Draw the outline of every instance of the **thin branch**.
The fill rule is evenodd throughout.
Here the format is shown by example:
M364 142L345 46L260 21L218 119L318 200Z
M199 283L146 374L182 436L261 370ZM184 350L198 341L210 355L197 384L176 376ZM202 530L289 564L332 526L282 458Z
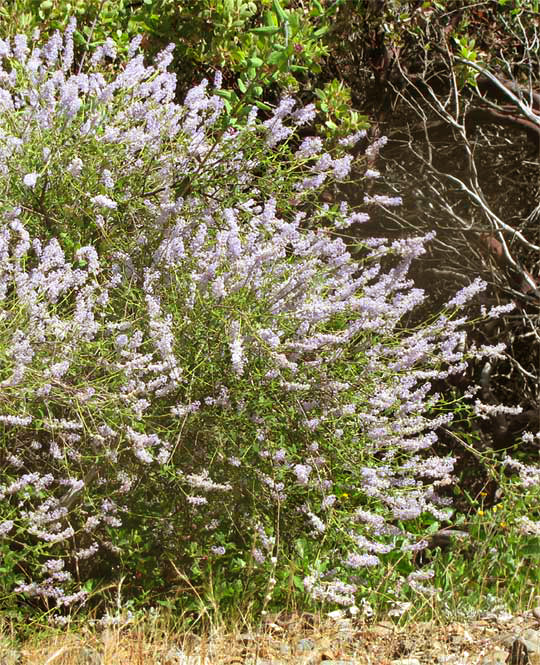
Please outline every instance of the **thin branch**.
M460 57L454 56L455 61L470 67L476 70L484 76L515 105L522 114L529 120L540 127L540 116L534 113L530 107L523 103L521 99L517 96L494 75L490 71L476 63Z

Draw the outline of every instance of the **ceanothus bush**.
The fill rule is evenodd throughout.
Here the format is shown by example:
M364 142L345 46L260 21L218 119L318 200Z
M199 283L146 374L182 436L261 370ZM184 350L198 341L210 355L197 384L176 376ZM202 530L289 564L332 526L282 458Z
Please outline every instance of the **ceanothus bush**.
M0 544L5 572L2 588L60 607L85 601L87 581L137 573L143 585L159 587L171 563L182 575L196 575L207 558L233 578L274 576L301 541L310 553L302 584L313 599L352 606L362 593L358 572L368 578L392 553L424 548L423 534L406 528L424 515L446 518L449 501L440 490L450 483L454 460L433 453L437 429L452 419L431 384L464 370L464 316L455 315L483 284L477 282L426 323L409 330L404 321L425 296L408 278L410 263L424 252L425 238L356 242L343 231L369 219L366 211L350 210L345 202L321 205L317 194L324 185L347 178L354 161L347 148L365 137L361 132L328 149L319 137L298 138L297 128L313 119L313 107L297 109L293 98L284 98L268 118L259 120L255 109L244 122L229 123L221 98L204 81L177 104L169 47L148 66L133 41L127 62L117 63L112 40L88 54L81 66L73 62L73 22L63 36L56 34L44 45L20 35L11 43L0 40L0 335L1 427ZM398 205L400 200L382 196L384 205Z

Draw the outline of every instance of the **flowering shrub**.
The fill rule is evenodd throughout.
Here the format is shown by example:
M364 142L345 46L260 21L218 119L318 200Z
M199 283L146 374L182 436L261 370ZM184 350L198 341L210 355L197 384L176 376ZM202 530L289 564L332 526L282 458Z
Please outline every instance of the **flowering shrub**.
M125 55L129 48L130 40L137 32L145 31L144 50L151 55L172 40L177 43L172 66L182 84L201 78L208 71L221 70L232 89L222 90L225 106L236 107L235 115L248 114L251 103L267 108L264 100L278 89L313 89L314 81L328 52L325 41L330 33L339 8L335 3L325 7L319 3L311 4L309 9L296 2L287 2L283 8L278 0L255 3L248 0L220 3L210 0L189 0L179 3L172 0L154 0L135 4L124 0L78 0L68 4L44 0L36 5L22 0L0 7L0 18L11 35L39 26L51 33L55 29L65 29L71 13L77 15L78 27L74 34L76 49L80 54L90 44L100 44L106 41L109 34L114 34L117 51ZM350 112L350 94L342 87L336 91L335 81L327 96L320 90L329 107L324 111L326 120L337 129L336 120L360 127L367 119Z
M189 577L204 559L217 559L230 578L243 576L242 568L273 575L300 542L310 541L311 566L301 583L313 599L352 606L362 590L356 576L360 568L366 575L390 553L425 548L421 533L407 531L406 523L426 515L445 518L449 501L439 490L450 483L454 460L430 453L439 427L450 420L431 384L466 368L462 347L464 318L454 316L483 285L478 281L455 297L444 312L410 331L406 317L424 298L407 277L410 263L424 252L424 239L370 240L359 246L341 236L341 230L369 219L366 212L349 210L345 202L330 207L317 204L317 191L326 183L347 178L353 161L345 149L364 136L359 132L328 153L319 137L297 138L296 129L314 117L311 106L296 111L294 100L287 98L262 122L255 111L235 130L216 129L224 103L204 82L188 92L183 104L174 103L175 79L167 70L172 49L163 51L152 66L145 65L134 40L127 61L109 72L115 53L112 41L86 57L87 68L73 65L72 24L63 37L56 33L43 48L21 36L0 43L0 212L0 338L2 402L0 537L5 589L63 607L85 600L89 581L134 572L144 586L159 586L170 564ZM427 577L417 574L401 580L412 586Z

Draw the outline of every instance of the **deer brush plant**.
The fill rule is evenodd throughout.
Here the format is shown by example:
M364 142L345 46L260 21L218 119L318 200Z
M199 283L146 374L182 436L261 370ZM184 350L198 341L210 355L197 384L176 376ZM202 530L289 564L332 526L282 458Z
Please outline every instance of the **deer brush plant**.
M437 430L453 417L431 385L467 367L462 345L466 317L459 312L483 285L478 279L449 302L444 311L411 330L403 322L424 297L407 276L410 263L424 252L425 238L373 239L357 244L346 230L370 218L367 212L317 202L322 187L348 178L353 162L346 149L366 136L361 131L332 144L332 153L318 136L298 137L297 129L314 119L314 107L297 108L288 96L261 120L255 108L233 128L224 129L219 75L212 87L205 81L188 92L182 105L177 102L170 46L146 65L134 39L126 60L118 63L112 39L73 62L73 20L63 35L56 33L44 44L21 35L0 42L0 333L1 381L0 500L1 603L9 607L17 596L36 606L65 611L99 592L100 583L121 580L126 594L164 597L174 584L194 592L209 576L226 581L228 596L250 589L265 612L286 569L299 557L303 565L290 577L299 597L354 608L380 578L388 579L384 561L392 562L388 597L397 600L407 587L423 591L429 573L413 571L412 553L424 548L428 517L447 519L454 459L433 453ZM399 205L399 200L383 194L366 197L366 204ZM381 140L365 148L371 155L385 143Z

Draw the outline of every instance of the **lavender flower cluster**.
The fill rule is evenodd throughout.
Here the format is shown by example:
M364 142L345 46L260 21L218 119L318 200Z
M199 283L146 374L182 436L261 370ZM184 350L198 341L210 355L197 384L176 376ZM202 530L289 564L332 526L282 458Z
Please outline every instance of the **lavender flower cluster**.
M296 140L296 128L312 119L311 107L294 112L295 100L284 99L269 118L259 121L255 109L242 127L222 130L223 102L204 81L175 103L175 76L167 70L173 49L167 48L148 66L133 41L128 61L108 76L102 63L117 58L112 40L91 55L86 72L73 64L73 21L63 36L57 33L43 46L20 35L11 43L0 39L0 338L3 436L0 451L0 538L4 548L25 543L27 564L11 590L63 607L85 599L79 584L94 575L103 559L121 567L126 532L143 527L156 557L189 560L191 543L226 562L225 537L258 566L277 566L287 539L274 537L280 523L318 539L325 533L335 565L333 579L310 576L304 583L315 599L354 605L357 588L347 576L380 565L386 554L419 539L396 525L428 513L443 519L450 509L439 490L451 482L454 460L430 453L440 427L452 417L436 411L440 398L431 385L467 367L462 344L464 319L444 313L410 332L400 324L425 297L411 282L407 272L430 238L370 239L356 259L338 230L369 219L365 212L319 207L315 194L326 183L349 176L353 160L344 147L366 137L356 135L332 153L317 136ZM356 495L356 509L348 510L336 499L345 478ZM471 289L451 301L452 312L462 309ZM365 201L397 206L401 201L382 196ZM365 151L371 156L385 144L380 140Z

